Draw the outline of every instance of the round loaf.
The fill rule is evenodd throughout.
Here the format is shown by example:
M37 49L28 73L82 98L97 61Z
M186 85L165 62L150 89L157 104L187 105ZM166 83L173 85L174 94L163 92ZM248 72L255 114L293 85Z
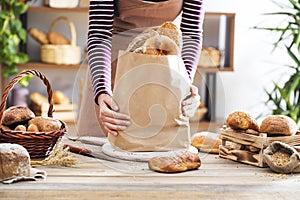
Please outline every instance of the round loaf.
M182 47L182 34L180 30L173 22L169 21L162 23L157 29L157 32L161 35L167 36L173 40L179 48L180 50Z
M35 117L35 115L28 107L24 106L12 106L10 107L4 111L4 114L2 124L8 126L10 126L18 124L22 124Z
M257 131L259 131L259 126L256 120L249 114L245 112L240 111L236 111L230 114L229 114L226 120L226 125L235 130L244 130L251 129Z
M0 180L4 180L16 177L24 176L26 177L30 175L30 157L28 151L22 146L18 144L5 143L1 143L0 146Z
M260 128L260 132L267 133L267 135L284 135L289 136L294 135L297 133L298 129L297 125L293 119L287 116L281 115L270 115L266 117L265 117L261 123Z
M61 129L62 128L62 124L61 121L48 117L38 116L40 117L36 117L28 121L28 126L32 126L31 124L35 125L40 132L44 132L57 131Z

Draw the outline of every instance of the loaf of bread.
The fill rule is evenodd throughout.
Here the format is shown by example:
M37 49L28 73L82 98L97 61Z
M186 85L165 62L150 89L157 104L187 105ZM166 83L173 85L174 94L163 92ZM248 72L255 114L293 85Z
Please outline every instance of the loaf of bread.
M36 126L39 131L40 132L44 132L57 131L61 129L62 127L62 122L56 119L55 119L48 117L38 116L28 121L28 127L34 125ZM33 130L37 128L32 128Z
M28 31L29 35L38 42L43 45L48 44L49 44L49 42L48 37L46 33L36 28L30 28Z
M193 135L191 139L191 145L198 149L199 151L204 152L218 154L219 152L219 147L221 144L222 143L220 138L218 134L210 132L198 132Z
M0 143L0 180L4 180L16 177L26 176L25 177L30 175L30 157L28 151L22 146L18 144L4 143Z
M230 114L229 114L226 120L226 125L231 128L235 130L244 130L251 129L257 131L259 131L259 126L256 120L249 114L245 112L241 111L236 111Z
M179 48L173 40L166 36L160 35L149 38L145 41L142 52L143 54L156 55L178 55L180 54L180 50Z
M168 173L182 172L190 170L198 169L201 165L201 161L197 151L194 152L186 150L177 155L169 156L160 156L152 158L148 161L148 168L154 171Z
M146 40L152 37L160 35L158 33L158 32L152 29L148 30L146 30L142 33L137 36L130 42L128 46L127 51L132 52L138 53L142 53L143 48L142 48Z
M270 115L266 117L265 117L261 123L260 128L260 132L267 133L267 135L284 135L289 136L294 135L297 133L298 129L297 125L293 119L287 116L281 115Z
M51 44L58 45L69 45L71 43L70 40L63 35L59 33L54 31L50 31L48 34L48 39Z
M167 21L160 25L157 29L158 34L164 36L166 36L172 39L178 47L180 50L182 47L182 34L180 30L173 22L169 21Z
M69 99L62 91L58 90L53 93L53 97L52 97L55 104L70 104L70 100Z
M152 29L148 29L140 34L132 40L127 49L127 51L146 54L151 55L180 55L182 47L182 34L180 30L173 22L168 21L157 27L153 27Z
M49 103L48 102L48 98L41 94L37 92L34 92L30 94L30 98L33 103L34 101L34 104L41 106L43 104Z
M26 123L29 120L35 117L35 115L28 107L24 106L11 106L4 111L4 114L2 124L7 126L11 128L12 126L17 126L17 125ZM15 127L13 127L14 130Z

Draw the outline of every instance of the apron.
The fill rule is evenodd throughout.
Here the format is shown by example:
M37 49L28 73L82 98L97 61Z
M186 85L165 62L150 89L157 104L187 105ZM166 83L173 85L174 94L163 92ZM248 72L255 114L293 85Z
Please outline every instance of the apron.
M111 70L112 90L114 86L113 84L116 70L117 59L119 50L126 50L128 45L132 40L137 35L147 28L157 26L167 21L173 21L178 17L182 9L183 0L170 0L156 3L144 2L140 0L118 0L118 16L114 16L114 27L112 41L112 59ZM93 89L90 76L90 70L87 70L87 73L84 86L84 90L81 102L78 120L76 126L78 136L86 136L105 137L104 129L98 120L99 110L99 106L95 104L94 99Z

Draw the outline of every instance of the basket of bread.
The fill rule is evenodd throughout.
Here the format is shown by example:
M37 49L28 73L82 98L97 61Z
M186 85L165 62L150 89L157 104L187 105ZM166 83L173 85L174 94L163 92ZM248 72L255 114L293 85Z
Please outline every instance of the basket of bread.
M219 149L219 156L225 158L244 163L260 167L267 167L267 165L264 161L263 156L264 151L271 143L276 142L282 142L292 147L300 144L300 136L297 125L293 119L287 116L281 115L269 115L263 118L260 124L248 113L241 111L237 111L228 115L226 121L226 125L221 129L220 138L222 140L222 144Z
M67 64L65 65L74 64L79 64L81 60L81 51L80 47L76 43L76 31L75 26L71 20L64 16L60 16L53 21L50 26L48 33L45 32L36 28L30 28L28 31L31 36L41 44L40 51L41 49L41 61L43 62L55 64ZM61 33L53 30L59 21L65 21L69 27L71 35L71 41L65 36Z
M15 143L21 145L26 148L29 153L31 158L41 158L49 156L52 152L53 149L56 144L63 136L67 131L67 125L63 121L53 118L53 109L52 90L50 84L45 75L40 72L36 70L27 70L15 76L5 89L3 93L2 100L0 108L0 143ZM34 75L41 79L45 85L47 89L49 105L48 112L48 116L36 116L32 110L25 106L13 106L6 108L6 102L10 91L19 80L24 77L31 74Z

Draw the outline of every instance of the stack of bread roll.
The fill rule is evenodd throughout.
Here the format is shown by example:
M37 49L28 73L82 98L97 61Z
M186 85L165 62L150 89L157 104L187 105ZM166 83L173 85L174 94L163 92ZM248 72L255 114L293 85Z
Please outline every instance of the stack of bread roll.
M60 45L67 45L71 43L69 39L62 34L55 31L50 31L47 33L37 28L29 28L28 31L29 35L38 42L43 45L47 44Z
M133 39L128 46L127 51L132 52L145 54L152 55L180 55L182 47L182 34L179 28L171 21L167 21L162 24L158 27L148 29L143 32Z
M296 123L291 117L282 115L269 115L265 117L262 121L260 125L258 123L250 114L242 111L236 111L230 114L229 114L226 120L226 125L230 128L237 131L242 131L249 134L259 135L261 133L266 133L268 137L269 136L290 136L294 135L298 133L298 127Z
M49 117L35 116L34 112L27 107L25 106L11 106L5 110L3 114L2 127L5 130L11 130L23 132L43 132L56 131L60 130L63 126L62 122L58 120Z

